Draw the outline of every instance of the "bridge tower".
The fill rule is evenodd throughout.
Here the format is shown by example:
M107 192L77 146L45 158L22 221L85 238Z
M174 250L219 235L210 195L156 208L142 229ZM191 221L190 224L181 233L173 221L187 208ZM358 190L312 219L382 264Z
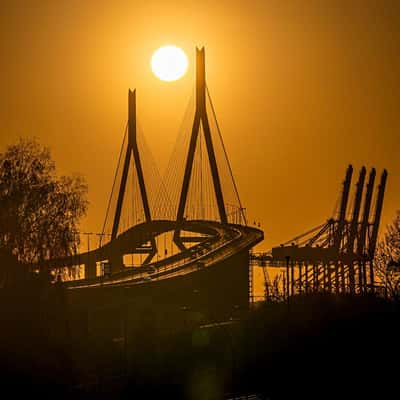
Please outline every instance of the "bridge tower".
M151 222L151 214L140 155L138 146L137 135L136 112L136 90L129 90L128 95L128 141L124 161L121 179L119 189L116 208L112 227L111 240L114 240L117 236L121 217L121 213L126 190L127 179L132 156L133 156L133 162L136 174L137 174L138 182L145 220L145 222ZM118 255L109 257L111 258L112 272L118 272L123 266L122 256ZM155 239L151 239L151 249L147 251L149 253L143 264L148 263L156 252L156 246ZM139 252L144 252L141 248Z
M134 158L134 163L137 175L145 218L146 223L151 221L151 217L149 205L146 188L144 180L143 171L137 142L136 121L136 90L133 91L129 90L128 99L128 143L125 155L123 170L119 190L117 205L114 218L111 237L112 241L116 238L119 226L123 201L125 194L127 179L132 153Z
M211 171L212 179L221 223L227 224L227 218L220 178L211 134L209 121L207 113L206 100L206 85L205 62L205 52L204 47L200 49L196 47L196 96L195 113L184 174L181 193L177 213L177 228L174 234L174 241L181 250L185 249L180 233L182 225L185 219L184 215L187 199L193 166L194 157L201 126L203 130L207 153Z

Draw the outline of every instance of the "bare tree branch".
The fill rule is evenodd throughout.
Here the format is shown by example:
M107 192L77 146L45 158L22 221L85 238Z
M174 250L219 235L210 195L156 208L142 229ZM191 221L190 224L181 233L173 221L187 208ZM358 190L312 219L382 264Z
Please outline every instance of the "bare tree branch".
M87 186L84 179L80 176L57 176L54 162L47 147L41 146L35 139L21 139L18 143L8 147L4 153L0 153L0 247L15 255L20 262L31 263L36 263L49 258L66 256L72 254L77 244L77 237L74 233L77 229L77 225L81 217L85 215L88 203L86 199L87 191Z
M396 216L392 223L388 225L384 237L378 244L374 264L374 268L376 272L376 275L380 281L384 284L386 293L387 296L392 299L398 301L400 300L400 211L398 211Z

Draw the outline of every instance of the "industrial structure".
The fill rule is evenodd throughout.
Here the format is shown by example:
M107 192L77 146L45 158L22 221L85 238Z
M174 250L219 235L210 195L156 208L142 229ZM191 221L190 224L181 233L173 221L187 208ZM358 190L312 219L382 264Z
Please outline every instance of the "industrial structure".
M324 292L360 294L369 291L374 291L376 285L373 264L382 210L387 177L387 170L383 171L379 184L375 192L375 206L372 212L372 206L376 173L375 167L371 169L366 186L366 168L362 167L355 187L353 200L349 202L353 170L351 164L347 169L343 185L340 204L336 215L323 224L277 247L272 248L270 252L252 254L252 264L264 267L266 298L283 296L287 298L292 295L301 293ZM268 268L278 268L282 271L271 281L268 272ZM349 203L353 203L353 208L349 207Z

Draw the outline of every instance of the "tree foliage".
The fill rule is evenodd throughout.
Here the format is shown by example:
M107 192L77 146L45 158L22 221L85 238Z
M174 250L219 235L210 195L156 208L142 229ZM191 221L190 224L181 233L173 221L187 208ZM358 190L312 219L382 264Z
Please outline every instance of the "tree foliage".
M398 211L396 216L392 223L388 225L384 237L378 244L375 259L375 269L379 279L385 284L385 288L389 297L396 300L400 300L400 211Z
M51 157L49 149L41 145L34 139L20 139L18 143L9 146L0 156L0 246L12 253L22 262L33 263L50 258L66 256L72 253L76 244L77 237L76 233L79 220L86 213L87 205L87 186L84 179L80 175L57 177L54 162Z

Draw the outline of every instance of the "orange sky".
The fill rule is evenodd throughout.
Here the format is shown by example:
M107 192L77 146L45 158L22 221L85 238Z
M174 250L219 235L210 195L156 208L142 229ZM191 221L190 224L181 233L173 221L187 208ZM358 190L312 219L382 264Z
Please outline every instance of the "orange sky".
M261 222L266 238L260 249L266 249L321 223L329 217L336 202L347 165L352 162L357 169L362 165L390 171L382 224L388 223L400 207L399 119L398 115L400 79L400 12L394 1L292 1L288 6L279 1L193 1L59 1L3 1L0 19L1 88L0 107L0 150L20 136L34 136L50 147L60 173L80 172L86 176L89 186L90 209L81 227L86 231L100 231L113 178L127 116L127 90L137 87L139 120L161 170L165 167L193 87L194 47L205 44L208 83L243 203L247 209L249 219ZM152 51L164 44L174 44L184 49L190 60L189 72L182 80L172 83L161 82L152 75L149 64Z

